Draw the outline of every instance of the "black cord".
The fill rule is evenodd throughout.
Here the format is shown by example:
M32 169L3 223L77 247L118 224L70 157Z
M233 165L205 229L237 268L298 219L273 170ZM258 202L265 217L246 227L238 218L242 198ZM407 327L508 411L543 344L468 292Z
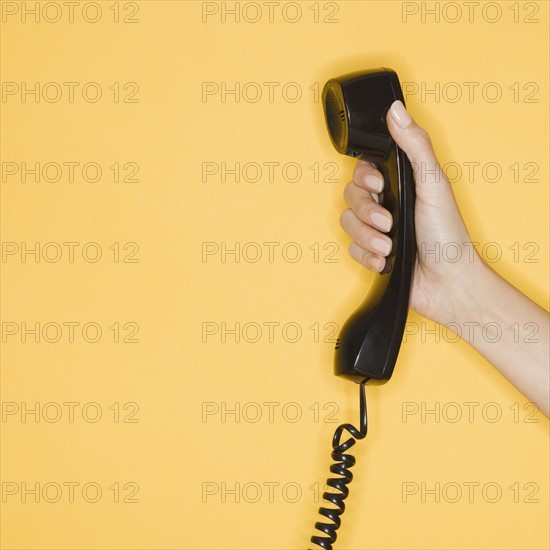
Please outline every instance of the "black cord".
M325 550L332 550L333 545L337 538L337 531L341 524L340 516L345 512L344 500L348 497L349 491L347 485L353 480L353 475L350 470L356 463L355 457L350 454L345 454L348 449L355 445L356 441L365 438L367 434L367 411L365 389L365 385L368 379L364 379L360 384L360 430L348 423L340 425L334 433L332 444L333 450L331 456L335 463L330 466L330 472L342 477L327 479L327 485L339 492L323 492L323 499L335 505L338 508L329 508L323 507L319 508L319 513L333 523L315 522L315 528L327 536L314 535L310 538L311 542ZM353 436L343 443L339 443L344 430L348 432Z

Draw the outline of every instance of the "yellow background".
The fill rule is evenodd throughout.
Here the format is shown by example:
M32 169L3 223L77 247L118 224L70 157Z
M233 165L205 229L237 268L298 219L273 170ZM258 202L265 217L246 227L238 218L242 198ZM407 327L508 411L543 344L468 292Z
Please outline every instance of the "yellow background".
M354 70L382 66L394 67L403 81L427 87L476 82L474 101L416 94L406 97L411 114L430 132L441 163L479 163L473 180L465 176L453 186L473 241L498 244L503 256L493 267L545 308L548 300L548 2L497 2L500 20L481 3L470 22L465 4L459 21L448 2L440 2L440 20L420 12L435 3L386 1L300 2L301 16L294 24L283 19L296 17L286 1L274 7L273 23L265 7L259 23L221 16L221 3L207 5L219 11L203 20L204 3L192 1L99 2L103 15L95 24L84 21L80 2L70 23L66 10L59 22L22 20L22 2L1 26L1 76L3 83L79 82L73 104L66 93L56 104L16 94L1 102L3 163L96 162L103 168L101 181L88 183L77 174L74 182L23 181L16 175L2 182L2 242L80 242L74 262L65 253L57 264L9 255L2 264L2 322L7 323L98 323L104 331L96 344L85 342L78 331L72 344L65 332L58 343L23 341L18 333L2 344L2 402L17 404L79 402L74 423L64 411L59 423L8 414L2 424L2 482L15 484L96 483L104 490L98 503L84 502L78 488L72 503L65 493L57 504L8 495L1 509L2 549L295 549L306 547L318 514L317 490L327 478L334 422L358 421L357 386L332 376L333 343L315 340L312 326L320 326L321 340L330 335L330 322L340 325L364 296L370 276L347 256L348 239L337 223L344 204L341 193L352 172L354 160L340 157L331 146L315 91L329 78ZM548 549L548 421L538 412L528 424L526 400L465 343L420 332L407 338L390 384L369 389L370 435L354 448L358 461L337 548L345 549ZM214 176L202 181L203 162L216 164L280 163L271 182L266 168L257 182ZM214 335L202 341L203 323L264 327L257 343ZM262 248L259 262L201 255L205 242ZM405 482L428 488L459 485L465 492L457 503L418 494L401 500ZM201 93L205 82L264 90L258 102ZM139 343L113 343L112 324L137 323ZM110 245L138 242L137 263L115 262ZM114 162L139 164L138 182L113 182ZM115 102L110 85L137 82L136 103ZM137 423L114 422L112 404L137 403ZM114 502L112 484L139 486L136 503ZM99 242L104 255L96 264L84 261L78 251L88 242ZM447 417L402 416L405 407L446 408ZM104 94L96 104L83 100L80 91L86 82L98 82ZM104 416L96 423L81 418L82 404L98 402ZM502 499L492 504L482 497L481 488L490 482L502 488ZM298 243L304 256L293 264L280 254L286 243ZM503 90L500 101L487 101L480 92L486 83L496 83ZM503 168L499 182L484 180L481 167L492 162ZM285 341L279 329L289 322L303 330L298 342ZM286 181L279 167L296 162L303 174L297 182ZM295 83L303 93L298 102L285 101L281 92L286 83ZM325 181L324 163L338 164L337 182ZM435 325L411 312L409 326L433 329ZM116 8L122 18L138 7L135 23L113 22ZM525 163L537 163L536 182L526 181ZM325 262L329 243L337 243L336 262ZM238 415L202 414L239 405ZM491 423L481 411L501 410L502 419ZM455 402L465 415L457 422L448 421ZM467 417L466 402L478 402L472 422ZM464 483L479 483L471 503ZM278 323L271 343L264 323ZM532 487L537 488L536 502L523 502ZM313 163L321 165L321 181L314 182ZM513 163L521 165L520 182L514 183ZM271 103L264 82L273 82L275 94ZM266 242L278 243L271 263ZM536 264L524 261L534 245ZM520 502L514 503L513 484L520 488ZM535 104L524 101L535 88ZM419 11L403 20L403 10ZM320 246L320 262L311 247Z

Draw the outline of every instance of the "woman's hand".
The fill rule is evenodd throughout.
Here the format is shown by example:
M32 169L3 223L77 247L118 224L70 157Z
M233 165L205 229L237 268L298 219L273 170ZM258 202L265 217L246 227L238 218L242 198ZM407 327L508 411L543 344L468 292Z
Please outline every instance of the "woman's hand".
M413 168L416 191L415 220L418 256L416 262L411 300L411 307L423 315L437 321L444 321L451 313L453 304L448 301L449 293L472 283L478 269L483 269L483 264L472 245L454 197L452 189L437 160L428 134L412 120L400 101L395 101L388 113L387 122L391 135L408 157ZM378 203L377 195L383 188L382 174L367 162L359 159L352 180L345 188L344 195L350 208L342 213L340 222L343 228L353 239L349 252L352 258L371 270L381 271L391 248L391 241L385 233L390 230L392 223L391 214Z

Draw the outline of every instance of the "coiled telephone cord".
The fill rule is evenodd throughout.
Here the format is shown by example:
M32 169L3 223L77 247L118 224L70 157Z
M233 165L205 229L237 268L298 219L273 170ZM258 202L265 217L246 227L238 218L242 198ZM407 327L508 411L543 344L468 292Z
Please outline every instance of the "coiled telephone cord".
M337 492L323 492L323 499L333 504L337 508L329 508L323 507L319 508L319 514L332 523L320 522L315 522L315 529L322 532L326 536L315 535L310 538L311 542L325 550L332 550L333 545L337 538L337 531L341 524L341 516L345 510L344 500L349 496L348 484L353 480L353 475L350 470L356 463L355 457L347 452L358 440L365 438L367 434L367 412L365 388L368 379L364 379L360 384L360 430L348 423L338 426L334 434L332 444L333 450L331 456L334 462L330 467L330 472L342 477L332 477L327 479L327 485ZM340 440L344 431L346 431L353 436L341 444Z

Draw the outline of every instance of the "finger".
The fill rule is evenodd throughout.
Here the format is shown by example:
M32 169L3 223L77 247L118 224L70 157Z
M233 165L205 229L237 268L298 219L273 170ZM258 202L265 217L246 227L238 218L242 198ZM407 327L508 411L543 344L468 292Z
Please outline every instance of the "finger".
M389 211L376 202L371 192L354 184L354 182L350 182L344 189L344 198L357 218L363 222L383 232L388 232L392 226L392 217Z
M428 133L415 122L405 108L402 102L397 99L391 106L388 112L387 119L388 127L392 136L400 147L404 150L412 164L419 166L423 163L428 163L435 167L437 161L434 150Z
M365 267L369 269L373 270L377 272L381 272L385 265L385 258L368 251L359 246L357 243L353 242L349 247L349 251L350 257Z
M340 217L340 223L345 232L362 248L376 255L385 257L391 252L392 246L392 242L390 238L367 224L358 219L351 209L346 209Z
M447 180L438 162L428 133L415 122L405 108L402 102L398 100L391 105L387 115L388 128L392 136L401 149L405 151L413 169L416 185L420 192L430 184L430 189L434 188L434 184L438 184L439 188L449 187Z
M356 165L353 176L353 181L360 187L365 188L374 193L379 193L383 190L384 182L382 174L370 163L364 160L359 160Z
M452 189L437 159L428 133L413 120L401 101L395 101L391 106L387 115L387 122L391 135L401 149L405 151L413 169L417 196L433 206L455 208L454 199Z

